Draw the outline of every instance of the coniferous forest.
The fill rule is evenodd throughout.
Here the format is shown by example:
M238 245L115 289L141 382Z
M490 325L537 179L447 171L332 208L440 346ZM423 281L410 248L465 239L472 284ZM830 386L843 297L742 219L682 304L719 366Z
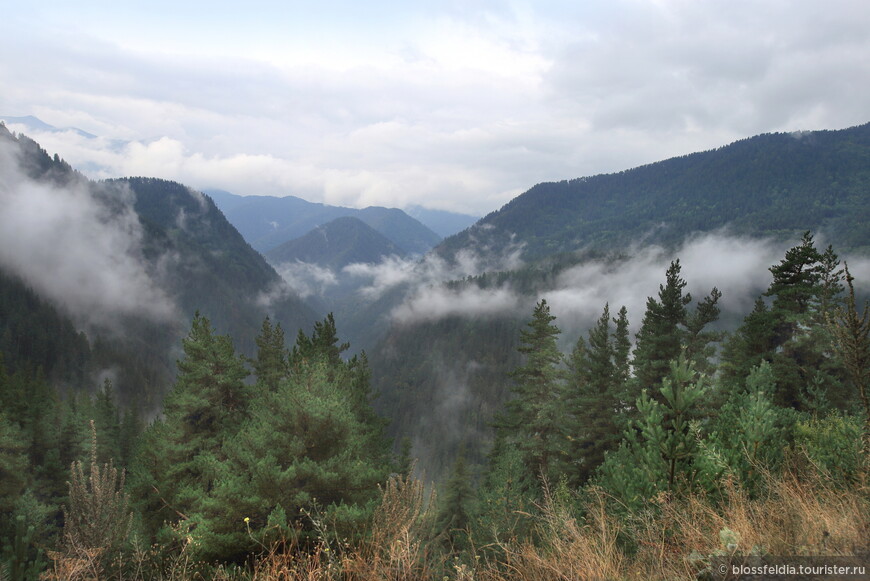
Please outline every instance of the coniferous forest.
M145 340L177 337L173 373L156 351L131 347L104 329L84 331L22 280L0 271L0 579L409 579L502 580L718 578L712 564L721 557L736 562L746 556L846 556L866 560L870 550L870 310L860 293L868 281L856 280L834 247L821 244L807 231L768 270L771 282L735 326L721 325L719 288L693 297L676 256L635 322L619 304L602 304L595 324L567 343L548 301L540 297L519 328L497 322L498 333L474 340L502 352L510 372L487 374L494 400L485 448L450 450L451 468L433 482L418 468L410 443L390 423L391 398L410 397L414 384L374 391L370 358L344 341L332 313L305 326L287 327L266 311L222 311L221 329L261 314L259 329L241 339L217 328L218 294L196 311L194 295L183 295L190 312L186 330L166 334L131 316L129 321ZM151 200L147 248L156 256L170 246L178 257L198 243L179 218L215 210L166 184L138 178L129 182L140 206ZM228 246L206 254L191 272L205 273L205 260L227 260L240 278L251 279L244 248ZM187 211L160 219L160 205L143 195L148 185L184 198ZM94 385L94 369L117 368ZM186 285L214 286L204 275ZM273 272L263 262L259 271L268 283Z
M701 574L712 555L735 553L790 555L860 555L867 550L868 496L870 310L856 303L853 279L831 249L819 250L809 233L771 269L773 282L737 330L725 337L707 328L717 319L718 290L697 301L685 292L678 259L665 272L658 296L650 297L639 331L632 342L623 310L605 305L597 323L569 354L557 350L558 322L541 299L518 337L522 362L511 374L513 396L495 421L496 438L483 475L475 482L460 452L449 477L431 490L414 477L412 457L393 453L382 419L372 411L367 357L346 358L331 315L288 346L282 326L263 320L255 359L236 354L231 336L217 334L207 318L196 314L185 338L176 379L158 418L149 423L118 406L109 381L92 396L56 393L42 372L0 370L4 577L10 579L127 578L497 578L623 578L642 573L666 579Z

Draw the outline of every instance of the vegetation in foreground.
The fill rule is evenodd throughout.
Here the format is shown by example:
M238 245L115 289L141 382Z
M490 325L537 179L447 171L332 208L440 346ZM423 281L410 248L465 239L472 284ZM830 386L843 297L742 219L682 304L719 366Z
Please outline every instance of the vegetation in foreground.
M0 509L3 579L557 579L704 578L713 556L773 555L868 556L870 533L870 405L867 392L870 369L870 310L857 308L852 280L830 248L820 253L809 234L772 269L773 283L738 330L726 338L708 329L718 316L718 290L692 305L676 260L668 270L658 296L650 299L632 350L624 309L612 318L609 307L567 358L556 348L559 331L545 301L539 302L521 339L522 364L512 374L514 397L496 422L497 437L486 472L476 480L460 454L450 478L428 495L406 455L393 456L382 422L371 410L366 357L345 360L331 316L287 351L282 330L264 321L255 361L236 356L229 337L215 335L207 319L197 316L185 342L176 385L165 401L163 417L142 430L136 418L118 413L108 383L93 399L61 398L35 374L0 372ZM257 381L244 381L251 367Z

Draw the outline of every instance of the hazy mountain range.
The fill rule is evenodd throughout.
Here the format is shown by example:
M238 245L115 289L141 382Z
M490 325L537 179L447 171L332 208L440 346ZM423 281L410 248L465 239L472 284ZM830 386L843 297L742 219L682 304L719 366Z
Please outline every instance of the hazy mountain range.
M390 256L404 257L409 253L398 246L385 236L358 218L348 216L335 219L312 230L303 236L283 243L265 253L266 259L275 264L294 262L311 263L338 270L350 264L361 263L375 264Z
M206 190L227 218L256 250L265 253L288 241L304 236L312 230L337 218L354 217L360 220L388 239L407 254L423 254L439 243L442 237L401 210L381 207L358 209L313 203L294 196L277 197L265 196L240 196L221 190ZM466 216L469 225L476 219Z

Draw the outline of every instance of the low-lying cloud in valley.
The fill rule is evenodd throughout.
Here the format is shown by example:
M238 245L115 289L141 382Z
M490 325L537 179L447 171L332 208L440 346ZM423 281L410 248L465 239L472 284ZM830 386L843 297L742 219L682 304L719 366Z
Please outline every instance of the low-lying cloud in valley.
M593 326L607 303L614 315L622 305L627 308L631 328L637 332L646 309L647 297L658 297L659 288L665 281L665 272L673 260L680 259L682 278L688 283L684 291L691 293L694 301L703 300L715 286L723 293L719 303L723 317L744 316L751 311L754 300L766 290L771 280L769 267L779 262L792 243L732 236L725 232L698 234L687 239L677 250L669 251L655 245L634 249L626 260L589 262L572 267L560 274L554 286L541 294L547 299L562 328L575 336Z
M0 251L0 266L16 274L39 293L63 308L81 325L113 326L117 316L141 316L158 321L168 320L175 315L175 305L163 290L141 255L142 229L132 205L133 193L115 186L105 193L112 201L100 199L95 186L81 180L71 180L68 186L59 187L48 182L31 180L21 169L16 146L10 143L0 143Z
M637 332L644 314L648 297L657 297L660 287L665 281L665 272L673 260L680 259L682 277L688 282L684 292L691 293L695 302L704 299L715 286L722 294L719 304L722 320L734 325L752 310L754 301L768 288L772 278L769 268L782 260L787 250L799 242L733 236L725 230L691 236L676 250L670 251L658 246L637 247L629 251L627 258L588 261L563 270L550 284L542 285L533 293L521 293L508 281L495 286L481 287L471 282L456 282L489 271L480 257L468 252L455 266L431 254L419 262L390 258L376 265L350 265L344 271L367 281L359 292L370 298L377 298L390 288L404 284L403 298L390 312L391 321L398 324L429 322L452 316L475 318L499 316L528 319L536 302L542 298L547 300L566 341L572 341L592 327L607 303L614 315L622 305L626 306L632 331ZM859 284L870 276L870 263L867 259L840 257L846 259ZM504 255L497 270L509 270L523 265L517 252ZM825 247L824 239L817 237L816 246L822 251Z
M508 286L491 289L482 289L475 286L468 286L457 289L437 285L418 289L390 312L392 320L399 323L429 322L452 316L475 318L502 315L515 312L524 301Z
M336 274L330 268L300 261L279 264L274 268L284 280L291 291L304 298L314 295L323 295L328 288L335 286L338 282Z

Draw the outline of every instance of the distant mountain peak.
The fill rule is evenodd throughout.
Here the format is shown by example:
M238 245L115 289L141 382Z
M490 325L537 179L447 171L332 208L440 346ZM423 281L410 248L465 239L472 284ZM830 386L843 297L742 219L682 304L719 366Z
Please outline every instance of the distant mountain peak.
M273 264L278 265L286 263L301 262L339 270L345 266L356 263L374 264L389 256L404 256L406 252L359 218L352 216L342 216L315 228L302 237L288 241L266 253L266 258Z
M88 139L94 139L98 136L74 127L58 128L47 123L32 115L20 116L4 116L0 115L0 120L4 121L6 125L22 125L31 131L49 132L56 133L70 131Z
M442 237L400 209L375 206L359 209L310 202L294 196L277 197L269 196L240 196L221 190L206 190L228 219L254 248L263 253L267 253L286 242L303 236L315 228L340 217L352 216L358 218L388 239L406 254L424 254L440 242Z

